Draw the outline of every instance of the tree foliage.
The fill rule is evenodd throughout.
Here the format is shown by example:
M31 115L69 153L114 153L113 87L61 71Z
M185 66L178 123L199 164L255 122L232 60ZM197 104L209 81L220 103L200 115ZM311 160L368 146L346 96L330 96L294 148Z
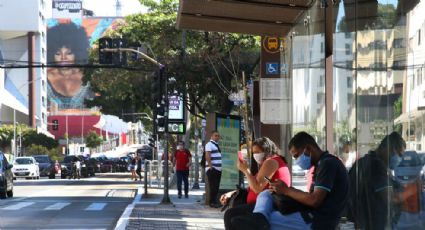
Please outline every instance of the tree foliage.
M91 148L96 148L102 144L103 140L95 131L91 131L87 134L85 142L87 147L93 149Z
M244 71L249 75L253 73L259 60L259 41L256 37L236 34L178 30L176 26L178 1L172 0L155 1L151 0L141 0L140 2L149 8L148 13L132 15L126 18L125 23L108 32L109 36L126 38L130 44L140 44L146 48L148 54L166 66L166 77L175 77L176 83L172 87L180 92L185 92L189 111L195 115L195 106L201 114L210 111L229 113L232 109L232 104L228 99L228 94L241 88L241 72ZM103 112L118 115L124 112L149 112L149 106L153 108L151 87L157 67L144 60L129 60L129 66L138 67L138 71L118 69L92 69L86 71L86 81L90 81L94 91L101 94L88 104L102 106ZM96 50L92 50L92 61L96 62Z

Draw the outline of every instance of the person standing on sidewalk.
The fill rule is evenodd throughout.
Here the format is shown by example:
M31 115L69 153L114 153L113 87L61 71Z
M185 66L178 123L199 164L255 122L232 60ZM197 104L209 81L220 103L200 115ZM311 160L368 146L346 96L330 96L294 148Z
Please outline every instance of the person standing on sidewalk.
M140 155L138 154L137 153L136 160L136 173L138 176L139 177L139 181L141 181L143 177L141 174L142 168L142 159Z
M218 202L218 195L220 182L221 178L222 162L222 157L220 148L218 144L220 137L219 132L215 130L211 132L211 137L210 141L206 144L205 149L206 169L206 173L208 182L209 192L209 203L210 207L217 208L222 207Z
M183 141L179 141L176 150L175 154L174 152L173 164L175 168L177 177L177 182L178 198L180 199L182 196L182 182L184 182L184 188L185 198L188 198L189 184L188 180L189 172L189 168L191 164L191 160L192 156L190 152L190 151L185 148L185 144Z

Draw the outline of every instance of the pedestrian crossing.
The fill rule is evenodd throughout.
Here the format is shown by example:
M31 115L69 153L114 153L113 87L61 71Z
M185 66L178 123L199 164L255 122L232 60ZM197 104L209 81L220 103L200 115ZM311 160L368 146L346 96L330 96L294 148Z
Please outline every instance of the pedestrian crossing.
M77 210L90 211L100 211L104 210L108 207L108 203L104 202L47 202L43 201L39 202L36 201L32 202L16 202L2 206L0 203L0 210L17 211L22 211L28 209L36 209L42 211L58 211L62 210L66 208L72 208Z

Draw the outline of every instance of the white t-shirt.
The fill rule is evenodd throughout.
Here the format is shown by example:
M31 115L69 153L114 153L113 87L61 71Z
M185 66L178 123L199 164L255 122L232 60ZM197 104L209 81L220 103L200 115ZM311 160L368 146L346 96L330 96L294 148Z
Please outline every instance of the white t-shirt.
M221 171L222 165L222 156L219 150L216 145L212 144L214 143L218 145L218 143L217 143L212 140L210 140L205 146L205 152L209 152L212 154L210 154L212 167L219 171ZM207 165L207 171L211 166L209 165ZM207 164L209 163L207 162L206 162Z

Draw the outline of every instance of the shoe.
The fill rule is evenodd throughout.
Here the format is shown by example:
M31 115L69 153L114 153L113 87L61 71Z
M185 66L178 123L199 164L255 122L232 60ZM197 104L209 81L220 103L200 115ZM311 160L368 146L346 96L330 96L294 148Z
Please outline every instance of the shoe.
M220 208L223 206L221 204L215 203L211 203L209 206L212 208Z
M232 229L239 230L266 230L270 229L270 226L266 218L263 214L259 213L250 213L250 214L242 216L238 216L231 219L231 223Z
M178 199L181 199L182 197L182 195L180 193L178 196Z
M185 194L185 198L189 198L188 194Z

